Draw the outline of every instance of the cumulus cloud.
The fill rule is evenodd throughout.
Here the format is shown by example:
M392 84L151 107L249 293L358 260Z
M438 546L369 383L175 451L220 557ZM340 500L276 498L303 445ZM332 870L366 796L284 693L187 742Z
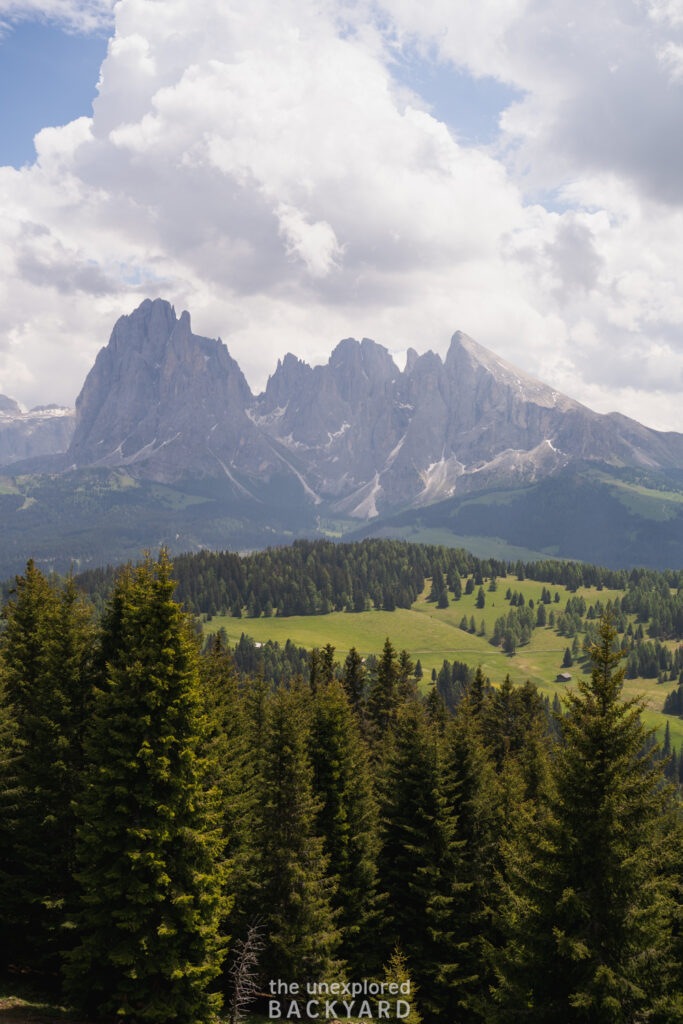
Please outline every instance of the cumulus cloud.
M675 0L639 5L607 0L595 8L566 0L482 0L453 5L449 0L356 0L254 0L248 7L211 0L120 0L91 118L37 134L35 164L20 171L0 167L0 388L27 403L72 400L115 318L149 295L164 295L192 313L196 331L222 336L257 388L286 349L316 362L344 335L372 336L393 350L445 348L458 327L507 358L604 411L613 407L662 427L682 427L672 381L681 382L683 273L678 256L683 229L682 144L670 125L680 116L682 86L676 72L681 28ZM514 85L522 97L502 113L499 144L487 147L465 146L393 77L397 56L417 50L429 58ZM67 25L110 16L112 4L52 0Z

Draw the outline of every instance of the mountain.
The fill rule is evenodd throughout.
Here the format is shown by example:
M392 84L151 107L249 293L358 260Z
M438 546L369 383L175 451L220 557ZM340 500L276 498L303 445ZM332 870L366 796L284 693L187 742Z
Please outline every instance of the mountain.
M485 489L493 483L523 484L548 476L577 461L592 460L612 465L666 469L683 466L683 435L658 433L622 416L598 414L509 365L459 331L453 337L445 361L431 351L419 356L411 350L402 374L383 347L371 341L345 340L334 350L327 365L313 369L287 355L269 381L264 395L256 399L257 423L298 458L309 487L339 511L358 518L369 518L408 505L426 505L454 494Z
M25 414L14 400L0 394L0 465L8 465L23 459L63 452L68 447L74 430L75 420L74 411L55 405L37 406Z
M462 333L454 334L445 361L432 352L410 354L402 373L384 347L368 339L340 341L325 365L312 367L288 353L279 363L263 394L254 397L237 363L222 342L193 335L186 311L178 318L168 302L146 300L135 312L118 320L108 345L101 350L76 402L76 428L67 454L70 465L124 467L135 478L171 482L190 476L226 477L241 494L259 497L265 483L285 478L299 489L302 500L328 506L336 513L362 519L498 484L521 484L543 478L579 460L660 469L683 466L683 435L658 433L620 415L600 415L516 369Z
M133 314L118 319L108 344L99 353L76 401L76 427L68 452L69 461L78 466L132 466L137 476L160 480L176 479L185 474L220 475L235 458L236 450L247 442L253 430L246 412L252 396L242 372L221 341L194 336L187 311L178 319L168 302L146 300Z
M178 318L171 304L157 298L120 318L85 381L72 416L61 410L36 410L24 415L10 399L0 403L0 446L3 424L24 424L12 447L11 436L0 451L6 475L61 479L55 486L62 496L81 486L94 502L107 500L101 510L110 544L124 531L129 544L167 542L174 548L272 543L304 534L344 531L365 521L371 529L419 529L420 509L439 508L429 528L462 531L486 522L489 537L507 538L505 514L491 518L492 494L516 495L535 487L545 503L555 486L563 509L567 508L567 481L581 478L604 505L606 491L645 523L678 521L678 503L651 514L639 490L670 488L682 494L683 434L657 432L618 414L601 415L515 368L461 332L454 333L445 359L430 351L420 355L411 349L401 372L386 348L369 339L340 341L326 364L313 367L289 354L279 361L262 394L255 395L223 342L194 335L187 311ZM16 545L32 520L41 538L36 508L44 489L16 496ZM575 539L566 523L553 535L537 547L580 558ZM120 521L123 490L131 501L133 488L140 512L137 531ZM37 445L39 416L46 422L62 423L62 434ZM145 507L164 487L162 507L147 519L157 525L145 540ZM475 501L490 510L474 517L463 511ZM679 556L668 540L655 557ZM621 527L633 539L641 528L626 520ZM28 445L28 423L33 416L35 441ZM461 511L449 520L449 502ZM645 482L627 478L634 473L648 476ZM523 510L519 522L532 521Z

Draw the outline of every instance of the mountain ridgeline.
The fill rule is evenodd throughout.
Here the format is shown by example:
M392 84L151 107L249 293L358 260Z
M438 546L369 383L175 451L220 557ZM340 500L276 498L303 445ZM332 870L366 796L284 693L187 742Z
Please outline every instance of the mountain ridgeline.
M0 411L0 455L17 497L4 508L17 549L24 537L41 562L48 552L45 538L64 536L58 520L74 489L87 494L91 510L80 528L77 509L69 512L73 549L67 553L80 565L104 560L93 537L106 535L110 558L133 554L131 520L136 521L138 546L166 543L174 551L220 546L253 547L324 533L362 529L397 536L420 530L426 509L439 508L427 527L472 535L481 521L484 535L539 552L620 564L638 563L637 551L584 550L570 530L577 517L570 506L568 523L550 521L538 546L523 535L530 508L541 503L569 508L562 495L578 476L602 502L616 501L624 514L610 535L637 545L641 523L658 522L654 550L645 552L647 565L678 564L683 510L683 434L657 432L618 414L600 415L510 365L459 331L454 334L446 358L410 349L402 372L386 348L369 339L340 341L326 364L312 367L290 354L280 360L263 393L255 396L224 343L194 335L187 311L178 318L169 302L145 300L131 315L120 317L85 381L72 416L62 416L52 443L35 448L25 442L29 425L7 399L7 412ZM522 497L519 525L506 526L505 504ZM120 491L122 479L130 513L127 518L109 492ZM664 511L650 508L650 493L665 503Z
M187 475L225 476L236 490L258 498L264 483L286 478L301 490L301 498L363 520L413 503L428 504L462 490L478 490L491 481L525 482L545 476L574 461L586 459L648 468L683 467L683 435L657 433L619 415L599 415L508 365L459 331L454 335L445 361L430 351L421 356L410 349L405 370L400 372L386 348L368 339L340 341L325 366L311 367L289 353L278 364L263 394L254 397L239 367L222 342L194 336L186 311L178 318L167 301L145 301L132 315L119 318L107 347L100 352L76 402L76 428L67 454L71 465L125 467L134 476L169 482Z

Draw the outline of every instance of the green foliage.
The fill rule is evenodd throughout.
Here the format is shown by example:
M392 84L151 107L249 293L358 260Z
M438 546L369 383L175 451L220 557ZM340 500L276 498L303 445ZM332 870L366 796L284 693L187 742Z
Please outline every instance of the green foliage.
M122 1020L193 1024L208 1022L218 1001L207 989L220 970L223 943L218 934L219 921L226 909L224 894L225 872L216 798L210 787L214 771L202 751L204 730L196 652L190 625L171 597L175 586L165 554L157 564L149 561L119 576L103 625L102 650L108 654L106 672L96 690L95 705L86 740L86 776L78 807L77 879L81 887L81 906L75 920L77 945L67 959L66 980L72 999L89 1013L118 1015Z
M410 992L405 994L389 995L390 1004L395 1007L397 1000L401 999L408 1003L410 1008L408 1013L399 1017L388 1016L389 1024L398 1024L402 1021L408 1024L422 1024L422 1018L417 1009L417 1000L418 990L411 978L405 958L401 952L400 948L397 944L384 970L384 979L387 984L391 985L404 986L410 985Z
M401 571L425 572L456 590L462 576L472 585L458 612L419 600L414 609L303 620L312 629L300 639L313 653L284 640L288 623L274 618L253 629L274 630L283 643L258 646L243 635L230 651L224 627L208 639L199 658L196 631L174 603L168 565L147 563L120 576L96 634L72 587L47 583L31 565L4 615L0 713L0 869L6 937L34 940L12 950L19 967L53 966L66 951L70 989L83 1009L132 1021L208 1022L214 1009L213 986L237 999L238 955L255 927L265 943L249 971L292 980L369 976L380 969L420 986L413 1012L430 1024L556 1023L667 1024L682 1020L683 826L662 782L660 768L678 783L683 762L675 750L682 726L673 718L661 752L639 724L640 703L624 701L617 665L622 652L642 667L654 656L659 680L679 681L683 657L664 636L647 639L653 614L660 629L676 629L678 573L617 574L571 563L514 564L519 580L504 600L506 565L436 548L388 547L368 545L297 546L292 562L305 580L310 608L332 607L337 584L350 596L344 607L390 608ZM286 551L200 560L193 593L222 601L231 575L243 577L232 603L267 609L289 572ZM583 638L593 642L594 674L561 704L551 685L565 648L580 655ZM488 589L484 621L499 645L510 632L513 651L532 641L513 662L475 634L476 590L497 577L501 589ZM424 702L417 692L418 663L385 639L391 619L403 644L419 651L435 683ZM535 576L565 590L554 614L567 642L548 630L531 637L553 595ZM502 664L531 675L542 688L488 680ZM606 643L601 615L605 601L613 601L612 635ZM228 934L233 951L219 979L222 937ZM388 561L393 550L403 566L369 565L373 553ZM460 643L469 662L441 661ZM235 903L225 897L226 859L230 861L229 885ZM667 702L677 714L678 690Z
M420 1007L424 1021L452 1020L457 1006L462 975L460 961L463 956L461 937L458 933L459 906L466 901L466 888L460 880L460 849L454 838L455 823L448 807L443 786L440 746L437 732L429 726L424 710L414 701L401 706L386 752L380 786L381 848L378 864L381 889L385 896L385 907L381 927L384 948L388 953L398 943L405 953L411 976L422 992Z
M593 669L589 682L580 678L577 689L566 697L566 713L559 724L563 742L555 754L549 800L533 825L519 834L509 853L509 942L500 963L494 1020L522 1022L630 1022L646 1018L661 1001L670 985L673 970L668 923L673 911L670 895L672 884L660 816L669 798L650 755L643 755L646 734L640 721L641 702L619 700L625 670L616 668L623 654L615 646L615 631L609 618L602 618L598 642L591 650Z
M389 639L386 638L382 654L377 664L375 677L371 684L367 707L368 717L373 736L378 741L386 732L389 726L394 720L399 701L398 683L399 679L399 667L395 650Z
M352 647L345 660L342 673L342 682L351 707L361 722L363 720L366 694L366 674L362 659L355 647Z
M258 813L255 830L255 844L258 851L258 901L266 944L262 962L262 970L269 977L318 979L332 974L337 966L335 951L339 941L332 904L336 886L328 871L329 861L323 851L324 841L316 832L317 819L324 806L313 794L313 770L307 755L307 726L301 694L278 689L268 704L262 768L259 779Z
M463 982L460 994L461 1015L455 1019L466 1024L480 1016L486 1019L486 1012L479 1014L481 1005L493 979L488 950L499 940L499 930L493 918L501 861L499 850L502 821L498 780L484 744L479 720L468 697L459 705L457 713L447 729L443 757L443 781L448 807L455 825L454 840L460 847L460 879L467 888L467 896L460 925L462 941L461 964Z
M246 699L229 649L220 635L213 635L208 651L199 660L201 695L206 721L201 750L211 774L208 782L217 795L219 819L225 855L231 864L230 887L235 902L225 907L226 918L222 922L222 931L230 935L247 934L253 907L255 882L253 837L257 795L256 781L260 766L260 748L258 742L251 746L252 737Z
M30 560L24 576L17 577L15 593L2 612L6 625L1 637L0 666L4 742L0 758L0 805L4 827L0 841L0 903L2 910L3 947L16 965L55 971L59 965L59 954L65 943L64 920L72 910L75 896L72 876L76 822L73 801L78 797L83 760L82 735L90 709L93 634L90 617L69 578L62 589L47 581Z
M323 838L323 852L327 859L327 871L336 881L336 890L331 900L339 933L339 954L355 978L364 975L377 954L375 935L377 927L375 900L377 837L377 817L367 752L361 738L358 724L341 685L335 681L317 693L311 709L311 723L308 743L313 771L313 792L320 805L315 820L315 833Z

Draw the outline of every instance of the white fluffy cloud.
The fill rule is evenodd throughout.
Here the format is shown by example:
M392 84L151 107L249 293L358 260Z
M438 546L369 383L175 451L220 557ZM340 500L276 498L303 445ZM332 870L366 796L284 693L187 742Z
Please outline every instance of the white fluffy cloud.
M329 0L256 0L248 5L211 0L120 0L92 117L41 132L36 138L37 162L21 171L0 168L0 389L28 402L72 400L115 318L149 295L165 296L193 313L194 330L224 337L253 385L261 386L279 355L289 349L310 360L323 359L343 335L372 336L393 350L446 348L452 330L461 328L499 353L602 411L615 408L657 426L683 430L678 398L683 382L683 271L678 254L683 233L682 142L673 126L683 107L678 57L683 28L678 1L575 3L564 0L483 0L455 5L446 0L387 0L386 6ZM392 76L396 56L409 50L512 84L524 95L502 115L500 143L494 147L466 147ZM65 21L108 16L111 4L53 0ZM0 0L0 15L13 8Z

